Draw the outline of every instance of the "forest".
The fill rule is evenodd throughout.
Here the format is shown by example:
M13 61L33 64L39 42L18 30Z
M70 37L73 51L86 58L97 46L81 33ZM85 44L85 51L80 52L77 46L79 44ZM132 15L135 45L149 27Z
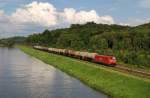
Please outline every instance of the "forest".
M17 36L15 37L13 37L0 39L0 47L12 47L16 44L23 43L24 42L26 38L25 37L21 37Z
M73 24L68 28L59 29L53 30L45 30L44 32L37 34L30 35L30 36L26 38L26 43L32 45L39 45L51 47L61 48L65 48L70 49L83 51L96 52L102 55L112 55L116 56L118 61L122 63L129 64L131 64L131 66L143 68L150 68L150 23L148 23L137 26L131 27L133 26L124 26L113 24L114 25L101 24L97 24L93 22L88 22L90 23L82 24Z

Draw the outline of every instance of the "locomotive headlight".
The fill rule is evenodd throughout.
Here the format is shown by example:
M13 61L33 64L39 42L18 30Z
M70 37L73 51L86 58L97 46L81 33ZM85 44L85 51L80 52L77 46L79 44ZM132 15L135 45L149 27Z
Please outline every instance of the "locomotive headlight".
M114 60L116 60L116 58L114 57L111 58Z

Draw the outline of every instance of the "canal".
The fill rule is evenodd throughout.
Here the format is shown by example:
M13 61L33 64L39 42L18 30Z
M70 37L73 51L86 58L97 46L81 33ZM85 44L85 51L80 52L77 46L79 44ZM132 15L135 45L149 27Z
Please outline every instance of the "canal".
M42 62L28 55L27 55L18 49L14 48L0 48L0 98L107 98L107 96L101 93L95 91L82 83L78 80L72 77L71 77L57 69Z

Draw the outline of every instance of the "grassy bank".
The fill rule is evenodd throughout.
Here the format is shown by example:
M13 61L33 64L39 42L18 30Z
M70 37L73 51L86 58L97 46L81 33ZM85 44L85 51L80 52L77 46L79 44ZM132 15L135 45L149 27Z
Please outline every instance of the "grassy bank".
M103 92L115 98L150 98L150 82L147 82L142 79L129 75L119 72L103 67L99 67L95 66L96 64L89 63L87 62L81 61L74 59L62 56L53 54L51 54L37 50L35 50L29 47L25 46L16 46L26 53L39 59L48 64L50 64L67 73L79 79L83 82L91 87Z

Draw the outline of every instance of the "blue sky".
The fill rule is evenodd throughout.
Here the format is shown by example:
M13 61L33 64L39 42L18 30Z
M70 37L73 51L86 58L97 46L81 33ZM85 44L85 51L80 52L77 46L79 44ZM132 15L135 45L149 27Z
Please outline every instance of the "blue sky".
M1 14L0 18L0 22L5 19L8 24L6 22L5 24L7 27L10 22L10 20L15 20L14 18L12 19L13 14L16 14L13 16L22 17L17 15L20 14L20 13L24 15L25 9L26 11L30 10L30 8L26 8L27 5L31 4L36 1L37 4L33 4L31 7L35 7L36 5L44 7L41 5L46 3L50 4L48 8L56 10L55 12L58 14L63 13L65 13L64 9L67 8L72 8L72 10L70 9L66 11L67 15L64 23L64 20L58 23L55 23L56 21L52 20L45 25L41 25L44 24L38 20L34 20L33 23L26 23L18 21L15 23L18 23L19 27L13 27L17 29L13 30L14 33L9 33L9 30L5 30L6 27L1 28L4 30L0 30L0 35L3 36L13 36L17 31L18 36L23 34L27 35L34 32L40 32L46 28L50 28L51 29L55 28L60 27L65 24L69 25L70 24L75 22L72 22L76 20L75 24L81 21L84 21L80 23L82 23L87 22L88 18L91 22L92 20L91 18L89 19L89 16L94 15L93 17L100 17L97 19L93 19L96 23L105 23L105 21L107 21L106 23L112 23L126 25L124 24L133 25L138 25L146 22L150 22L150 0L0 0L0 14ZM82 15L86 13L88 15L84 17L87 19L87 20L80 20L75 18L70 20L71 16L67 16L71 13L74 12L75 9L75 11L74 15L83 17ZM17 12L18 9L21 9L22 12ZM24 29L19 29L20 25L24 25L20 27ZM38 16L41 17L46 17L47 19L47 16ZM39 11L34 8L33 9L33 10L37 11ZM31 24L28 27L27 24ZM19 32L24 32L21 34L22 33L19 34ZM110 16L108 20L108 17L105 16ZM1 23L0 23L1 26L3 24ZM52 21L53 23L49 23ZM62 14L61 16L58 17L62 17ZM25 18L28 17L27 15ZM56 19L57 21L58 22L58 19ZM81 12L84 11L84 13ZM50 6L52 5L53 7Z

